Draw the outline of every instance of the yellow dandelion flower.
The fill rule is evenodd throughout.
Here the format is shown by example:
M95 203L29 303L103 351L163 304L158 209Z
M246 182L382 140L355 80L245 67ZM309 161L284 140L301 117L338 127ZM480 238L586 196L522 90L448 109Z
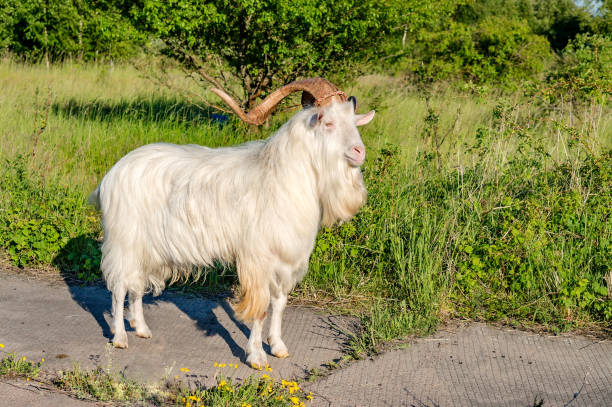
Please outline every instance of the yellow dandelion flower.
M23 356L22 359L22 361L25 361L26 360L26 356Z
M237 370L238 366L237 363L236 365L235 363L234 368L236 368Z
M175 380L179 378L178 377L180 376L176 375L174 377Z
M182 402L185 402L186 400L186 399L184 396L182 399Z
M222 380L218 385L219 388L226 386L227 382L224 380Z
M222 364L221 364L218 366L223 368L226 367L226 364L224 363Z
M271 367L267 366L266 369L267 371L272 372L273 370Z
M191 403L190 402L186 402L185 407L191 407Z
M306 396L306 399L311 400L313 399L313 396L309 394L309 395Z
M180 371L185 372L190 372L190 369L188 368L180 368Z
M193 396L189 396L189 399L193 401L198 401L198 398L192 395Z
M214 367L218 367L218 363L216 362L214 362Z
M5 346L4 345L0 343L0 348L4 348Z
M289 401L290 400L294 405L299 405L300 401L298 397L290 397Z
M304 402L300 402L299 407L305 407L305 403Z
M44 363L45 361L45 360L43 357L41 360L41 363Z
M270 376L266 374L264 374L260 377L265 380L267 379L270 379Z
M29 381L30 381L30 378L28 376L26 380Z

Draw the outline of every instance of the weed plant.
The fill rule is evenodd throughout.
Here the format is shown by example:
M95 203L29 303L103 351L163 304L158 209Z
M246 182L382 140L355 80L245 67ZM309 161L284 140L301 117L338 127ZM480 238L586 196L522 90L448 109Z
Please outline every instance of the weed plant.
M320 231L307 275L296 292L299 301L321 303L362 317L364 332L355 338L355 349L374 349L378 344L411 333L428 333L441 321L454 316L525 325L534 324L552 331L597 326L609 332L612 310L610 295L612 247L610 214L612 206L612 118L605 93L596 99L566 97L542 87L524 87L524 93L501 94L482 87L452 86L415 89L396 78L371 76L360 79L349 92L378 113L375 121L361 130L369 155L363 170L369 193L368 203L351 222ZM131 68L118 66L110 73L104 67L67 65L48 68L0 63L0 157L3 163L0 173L0 244L15 266L55 264L63 273L85 282L99 280L99 215L85 203L88 195L112 165L131 149L150 142L196 143L216 147L266 137L286 120L289 114L277 115L266 129L256 130L199 108L137 76ZM226 289L236 282L234 271L210 270L206 279L189 285L196 289Z
M28 378L36 377L39 373L44 359L40 362L35 362L27 360L25 356L21 357L18 356L14 353L9 353L0 360L0 376L19 376Z
M79 398L89 399L93 399L101 401L144 401L149 397L146 388L136 382L129 379L119 373L111 372L110 373L99 367L91 371L83 371L76 363L71 371L59 372L59 376L56 380L55 383L59 388L70 392Z

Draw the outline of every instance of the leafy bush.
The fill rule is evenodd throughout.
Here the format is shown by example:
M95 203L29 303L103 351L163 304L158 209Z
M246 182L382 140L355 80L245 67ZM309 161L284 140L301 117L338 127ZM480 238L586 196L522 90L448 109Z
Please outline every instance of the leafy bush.
M511 82L533 77L543 71L551 57L549 46L545 38L534 34L527 23L522 20L491 16L476 24L470 25L451 21L447 29L434 31L421 31L413 45L415 52L412 58L406 62L407 70L421 80L432 81L443 79L462 79L478 83L501 82Z
M165 52L181 61L190 71L201 75L202 80L218 87L223 85L231 95L232 85L239 84L243 94L235 99L244 101L244 106L253 107L257 99L264 96L273 89L301 77L323 73L328 77L332 72L347 71L348 66L372 50L396 24L404 2L372 0L363 1L343 0L317 2L305 1L237 1L217 0L204 3L196 0L178 2L161 2L149 0L142 0L132 9L139 26L164 42ZM227 74L234 76L232 81L227 80Z
M0 49L5 49L21 58L40 60L44 55L52 60L60 60L70 55L87 60L92 59L100 54L116 59L132 55L142 43L142 37L134 28L126 17L128 11L123 1L109 0L81 1L61 0L50 1L34 0L24 2L17 0L3 0L0 10Z
M498 182L503 186L504 199L493 203L493 210L484 211L474 235L461 241L459 247L461 253L457 265L455 297L468 314L488 319L497 319L510 317L529 318L538 322L547 323L554 319L572 321L577 312L586 312L598 319L612 320L612 306L604 280L612 267L612 231L608 225L612 210L612 151L601 157L590 156L576 169L565 163L546 170L542 169L526 177L524 162L510 168L495 183L485 184L482 188L496 190L492 195L500 195ZM574 171L578 173L584 189L575 187ZM541 306L550 302L554 307Z
M553 88L557 94L561 92L576 97L595 101L603 104L612 93L612 38L608 36L583 34L578 36L564 49L558 68L549 75L548 82Z
M12 263L20 267L32 265L53 263L79 273L78 278L91 281L99 275L99 249L93 239L99 232L99 220L93 208L87 205L84 198L72 188L51 184L39 174L29 169L25 156L19 156L6 162L0 177L0 202L2 206L0 214L0 245L6 249Z

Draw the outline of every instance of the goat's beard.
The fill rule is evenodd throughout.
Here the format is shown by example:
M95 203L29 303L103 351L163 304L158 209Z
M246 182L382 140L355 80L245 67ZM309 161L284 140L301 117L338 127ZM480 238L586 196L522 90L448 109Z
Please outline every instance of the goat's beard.
M360 168L343 165L344 168L339 168L331 173L325 174L324 182L320 182L319 189L320 200L322 208L322 214L321 225L327 227L331 226L338 222L342 223L351 219L366 202L367 192Z

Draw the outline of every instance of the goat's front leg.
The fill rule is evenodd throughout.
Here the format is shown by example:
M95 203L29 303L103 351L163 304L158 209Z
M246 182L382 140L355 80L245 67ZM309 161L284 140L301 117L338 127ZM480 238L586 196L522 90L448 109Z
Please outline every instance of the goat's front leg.
M262 334L263 326L266 315L265 312L260 318L256 318L253 323L247 346L247 364L256 369L261 369L267 365L267 358L262 345Z
M271 348L271 354L279 358L285 358L289 356L288 350L281 338L282 315L287 301L287 295L283 293L280 293L271 300L272 306L272 311L268 341Z

